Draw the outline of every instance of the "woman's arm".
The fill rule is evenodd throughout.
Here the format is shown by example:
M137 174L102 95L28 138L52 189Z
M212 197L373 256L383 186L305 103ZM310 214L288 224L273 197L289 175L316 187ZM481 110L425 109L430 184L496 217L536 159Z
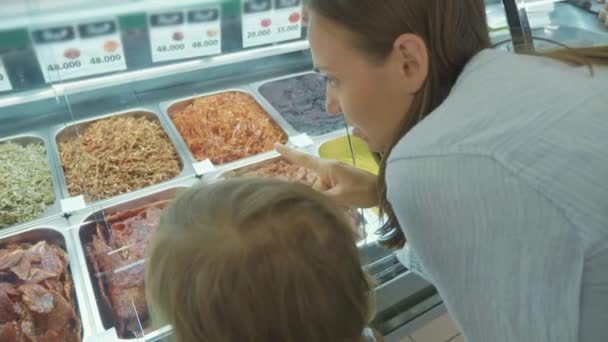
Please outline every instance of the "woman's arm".
M412 248L425 271L436 285L450 312L468 340L472 342L499 341L530 341L545 342L576 341L578 337L579 319L579 301L584 258L582 245L576 232L559 207L529 184L490 157L460 155L394 160L388 165L387 180L390 200Z

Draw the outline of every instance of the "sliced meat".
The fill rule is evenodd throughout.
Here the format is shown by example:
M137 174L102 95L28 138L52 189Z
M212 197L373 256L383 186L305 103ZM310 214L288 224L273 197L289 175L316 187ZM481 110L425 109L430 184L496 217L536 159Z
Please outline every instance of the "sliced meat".
M61 274L65 272L67 268L67 253L57 246L48 244L43 241L43 242L37 244L29 250L39 256L41 265L41 269L47 272L56 274L57 275Z
M28 277L32 267L32 263L39 263L41 260L40 256L37 252L29 250L24 251L23 255L18 264L13 267L11 267L11 271L16 275L22 280L29 281Z
M24 251L20 249L11 250L7 249L2 249L4 250L0 250L0 271L6 270L11 268L18 264L21 260L24 254Z
M24 284L19 289L22 294L23 294L22 298L27 307L33 312L40 313L50 313L55 307L55 299L52 293L51 293L44 287L37 284Z
M31 268L29 273L27 277L24 279L28 282L33 282L37 283L47 279L54 278L58 277L60 275L58 273L50 272L46 270L39 268Z
M71 320L76 316L72 306L60 293L54 292L51 295L55 304L53 310L43 314L34 314L36 326L43 331L48 331L52 330L60 332L66 330Z
M19 336L18 332L17 323L15 322L11 322L4 325L0 325L0 341L5 342L18 342L19 340Z
M10 296L15 296L19 294L19 293L14 285L11 284L6 282L1 282L0 285L0 293L4 293L3 292L9 295Z
M50 330L46 332L46 333L40 340L40 342L62 342L64 341L61 335L57 332L53 330Z
M19 317L16 312L14 302L9 298L8 293L0 290L0 324L8 323L18 319Z

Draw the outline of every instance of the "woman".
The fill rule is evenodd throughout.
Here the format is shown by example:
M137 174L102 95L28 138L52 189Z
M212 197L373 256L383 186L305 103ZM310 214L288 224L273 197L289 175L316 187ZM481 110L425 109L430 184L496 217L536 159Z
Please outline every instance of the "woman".
M327 77L327 110L331 113L343 112L357 134L383 156L380 178L334 162L319 160L277 145L277 150L293 162L313 168L322 175L321 189L343 204L365 207L381 205L393 224L384 229L390 247L403 247L406 236L426 275L438 289L450 313L468 341L608 341L608 67L608 49L602 48L553 52L542 57L525 56L490 50L483 0L360 0L356 1L314 0L309 2L309 38L316 69Z

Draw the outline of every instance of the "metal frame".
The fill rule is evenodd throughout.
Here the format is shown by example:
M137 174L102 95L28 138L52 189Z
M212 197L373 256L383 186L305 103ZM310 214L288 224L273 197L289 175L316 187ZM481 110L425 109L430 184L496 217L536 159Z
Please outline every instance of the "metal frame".
M516 52L529 52L534 51L534 46L531 28L529 22L525 5L525 0L501 0L503 4L505 11L509 28L512 38L514 48Z

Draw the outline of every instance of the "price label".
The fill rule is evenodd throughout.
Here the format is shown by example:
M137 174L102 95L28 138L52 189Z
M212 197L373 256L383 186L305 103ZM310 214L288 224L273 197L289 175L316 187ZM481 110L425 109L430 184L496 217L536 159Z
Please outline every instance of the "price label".
M302 34L302 7L301 0L242 0L242 33L243 47L247 48L257 46L301 38Z
M152 58L153 62L160 62L219 54L221 53L221 16L219 7L208 7L181 11L177 11L153 14L149 14L150 35L150 39Z
M9 78L8 77L6 70L3 63L1 59L0 60L0 92L13 90L13 88Z
M106 73L124 70L127 68L121 36L115 20L111 19L79 24L74 26L70 25L33 30L31 34L35 44L35 48L39 63L47 83L60 81Z

